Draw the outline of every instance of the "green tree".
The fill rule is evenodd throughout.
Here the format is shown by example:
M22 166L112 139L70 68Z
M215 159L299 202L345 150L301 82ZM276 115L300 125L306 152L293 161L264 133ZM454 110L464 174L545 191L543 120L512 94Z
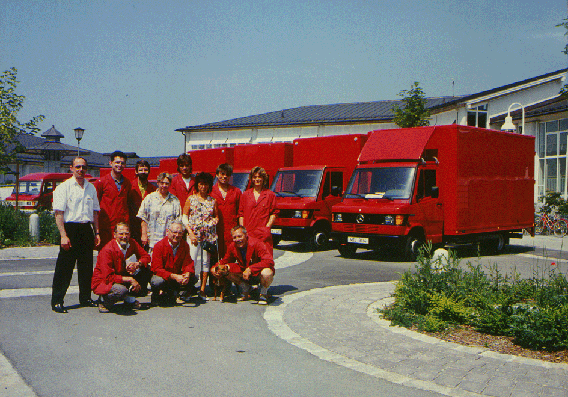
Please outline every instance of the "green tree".
M36 125L44 119L43 115L33 117L30 121L24 122L20 122L17 117L18 113L23 107L25 97L16 93L16 89L19 82L17 79L17 69L13 67L3 72L0 76L0 166L5 165L13 161L17 152L23 149L19 143L15 139L18 134L23 133L36 133L40 130Z
M565 29L564 36L568 36L568 18L564 18L561 23L557 24L556 27L561 27ZM561 89L559 93L562 97L567 98L568 98L568 84L565 84ZM568 55L568 44L567 42L561 52L566 55Z
M402 128L407 128L423 126L428 126L431 113L426 107L427 100L423 91L419 85L419 82L414 82L410 90L404 90L399 93L399 96L402 97L402 107L397 104L393 106L394 118L393 122Z

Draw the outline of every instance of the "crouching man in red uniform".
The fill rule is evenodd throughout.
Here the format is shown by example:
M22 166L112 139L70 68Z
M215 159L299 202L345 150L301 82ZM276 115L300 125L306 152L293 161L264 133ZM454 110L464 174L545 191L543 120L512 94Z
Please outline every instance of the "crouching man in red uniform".
M189 251L189 245L183 237L185 228L182 223L178 221L174 221L169 226L166 232L166 237L155 244L152 253L152 271L154 274L150 282L152 290L151 303L155 305L162 303L167 305L171 305L175 304L180 291L185 291L192 288L196 281L194 267L194 262L191 257ZM160 299L160 291L163 291L163 297Z
M251 285L260 284L260 292L258 304L264 305L268 304L268 289L272 282L275 272L273 257L268 251L264 242L248 237L246 229L242 226L236 226L231 229L231 234L233 241L228 248L224 258L219 261L219 264L229 264L230 273L226 278L240 287L242 295L238 300L246 300L250 299Z
M130 237L130 232L128 224L120 222L115 226L114 239L107 243L99 253L91 282L91 289L96 294L102 296L102 301L99 305L99 311L106 314L113 309L115 303L124 299L126 307L130 309L140 309L140 303L135 299L134 295L147 293L147 285L152 274L149 267L150 257L136 241ZM127 264L126 260L133 255L137 256L137 261Z

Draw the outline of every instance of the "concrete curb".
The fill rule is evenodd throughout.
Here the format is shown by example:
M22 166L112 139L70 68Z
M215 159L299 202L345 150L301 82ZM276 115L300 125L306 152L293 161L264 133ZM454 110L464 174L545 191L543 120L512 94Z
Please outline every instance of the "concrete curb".
M390 297L395 285L394 281L383 283L363 283L314 289L284 296L266 309L264 316L270 330L276 335L289 343L306 351L320 359L390 382L422 390L434 392L449 396L486 396L493 395L490 390L478 392L467 390L458 385L448 386L429 380L418 379L411 374L401 374L370 363L365 363L357 360L357 351L352 356L343 346L338 349L339 353L320 346L294 331L291 327L297 328L302 323L286 323L285 318L295 319L300 322L304 321L299 312L287 311L291 306L300 311L308 310L308 317L312 319L314 308L320 303L315 295L320 294L328 301L338 301L336 310L328 306L322 308L323 319L318 319L325 325L325 313L329 310L335 311L330 319L337 318L342 310L352 310L353 313L346 313L349 318L344 325L357 320L356 316L365 315L378 327L382 328L381 332L410 338L406 345L427 343L432 346L432 354L440 354L440 348L456 354L465 353L471 357L472 369L475 363L481 360L497 360L505 365L517 365L529 366L537 370L568 371L568 365L548 362L494 352L482 347L463 346L455 343L445 341L403 328L391 326L389 321L382 319L377 309L385 306L394 299ZM362 297L354 298L353 288L359 288L363 286L368 287L376 286L373 293L384 298L373 301L367 300ZM356 304L352 306L344 306L343 296ZM301 299L312 302L309 309ZM346 329L349 336L355 338L355 334ZM460 370L467 374L469 370L467 366ZM312 324L303 329L308 332ZM355 345L364 345L362 340L360 344L354 341ZM465 364L470 360L464 356ZM530 368L526 367L526 371L531 372ZM348 316L356 313L354 318ZM341 354L343 350L348 356ZM339 334L343 328L338 328ZM556 389L557 392L563 389Z

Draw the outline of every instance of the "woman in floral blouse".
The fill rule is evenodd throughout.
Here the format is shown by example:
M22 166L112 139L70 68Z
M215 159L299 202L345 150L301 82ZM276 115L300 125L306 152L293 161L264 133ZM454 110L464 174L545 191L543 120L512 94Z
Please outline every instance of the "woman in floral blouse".
M196 271L199 266L201 270L201 277L200 298L204 301L208 300L205 291L208 275L211 263L211 253L209 247L213 247L216 254L217 233L216 228L219 219L217 205L215 199L210 196L213 184L213 178L209 173L201 172L195 176L195 182L198 190L187 199L183 209L183 216L182 218L188 232L188 241L190 248L190 254L195 263Z

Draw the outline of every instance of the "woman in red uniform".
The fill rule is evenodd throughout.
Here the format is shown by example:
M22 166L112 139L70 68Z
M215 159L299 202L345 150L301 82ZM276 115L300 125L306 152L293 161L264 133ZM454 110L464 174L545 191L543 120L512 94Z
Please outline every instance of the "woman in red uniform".
M217 181L212 190L211 195L217 202L219 222L217 225L218 243L218 260L224 257L227 248L232 241L231 232L231 228L238 224L238 215L241 193L240 189L229 184L229 178L231 177L233 169L230 164L222 164L217 167L216 173Z
M276 217L276 197L274 193L268 189L268 183L269 179L265 170L261 167L257 166L252 169L250 175L252 182L252 187L244 192L241 197L239 208L239 223L246 228L248 235L265 243L269 252L273 254L273 247L271 231L271 227Z

